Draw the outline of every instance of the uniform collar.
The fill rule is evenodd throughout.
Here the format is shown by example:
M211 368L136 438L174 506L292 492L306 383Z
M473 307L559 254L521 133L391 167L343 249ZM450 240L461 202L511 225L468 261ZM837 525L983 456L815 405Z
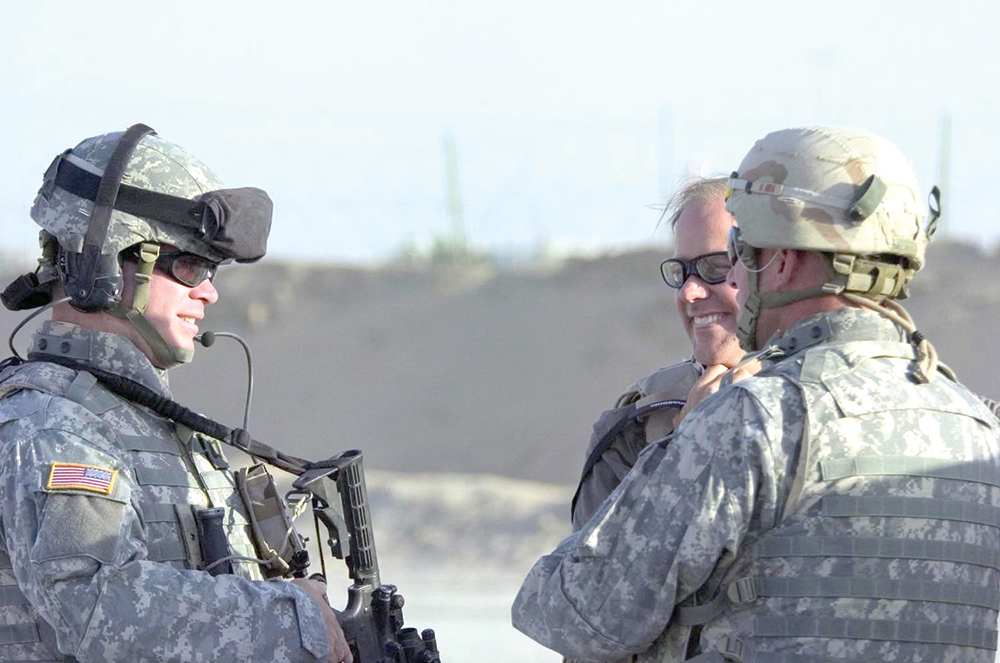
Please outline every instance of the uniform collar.
M88 329L65 322L45 321L33 335L28 355L30 359L44 361L49 358L66 359L132 380L154 391L160 396L171 398L166 371L154 367L146 356L129 340L123 336Z
M804 349L823 343L831 343L855 341L877 341L908 342L906 332L889 320L876 312L854 307L845 307L840 309L811 316L795 323L786 332L778 332L769 339L765 351L775 346L783 356L793 355Z

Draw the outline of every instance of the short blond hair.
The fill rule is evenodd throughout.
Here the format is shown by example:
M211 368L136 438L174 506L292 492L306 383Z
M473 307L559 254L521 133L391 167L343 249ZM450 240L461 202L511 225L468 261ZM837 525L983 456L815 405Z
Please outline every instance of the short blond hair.
M726 177L709 177L693 176L684 181L671 196L666 205L658 222L657 227L667 219L672 231L676 228L677 221L686 208L692 205L704 205L725 197L728 180Z

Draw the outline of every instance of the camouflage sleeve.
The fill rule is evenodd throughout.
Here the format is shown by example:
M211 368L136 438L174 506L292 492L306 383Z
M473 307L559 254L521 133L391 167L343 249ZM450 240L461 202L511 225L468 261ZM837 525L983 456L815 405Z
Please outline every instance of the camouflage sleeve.
M574 531L580 530L596 512L600 506L633 467L644 444L644 435L642 424L634 420L627 423L611 442L606 451L594 461L590 471L585 473L581 478L572 512L572 522ZM606 433L627 414L622 408L605 411L594 425L586 457L588 462L596 447Z
M319 608L306 593L290 583L247 580L227 575L215 577L201 571L185 571L147 560L147 537L130 468L106 439L46 428L8 444L2 467L2 529L19 588L55 631L59 649L84 663L104 661L271 661L287 663L325 660L329 645ZM79 464L104 469L108 474L89 487L66 487L53 470L62 471L64 464Z
M760 457L774 434L757 399L743 389L729 388L706 400L669 440L651 445L640 455L638 463L585 527L560 543L554 552L539 559L527 576L512 608L512 624L531 638L573 660L614 661L646 650L668 626L674 607L704 585L711 574L721 572L747 531L762 465Z

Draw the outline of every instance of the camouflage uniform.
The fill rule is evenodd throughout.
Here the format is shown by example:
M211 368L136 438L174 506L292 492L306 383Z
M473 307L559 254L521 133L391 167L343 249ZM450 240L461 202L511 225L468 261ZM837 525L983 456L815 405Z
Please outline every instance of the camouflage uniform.
M924 384L914 378L916 351L900 328L875 312L847 308L802 320L771 343L777 348L758 376L726 387L700 405L669 440L647 447L636 466L582 530L570 536L532 568L513 606L513 625L546 646L579 661L615 661L637 652L639 662L683 661L692 625L702 623L702 660L783 663L905 661L913 663L984 663L994 661L1000 600L1000 425L980 400L958 384L942 378Z
M637 381L620 396L612 409L605 411L594 425L586 456L587 461L572 504L572 520L574 531L579 530L592 516L634 465L642 448L670 434L674 430L673 419L679 409L679 403L686 400L690 390L705 369L697 362L691 360L663 368ZM599 446L603 449L597 457L593 457Z
M216 441L205 439L107 391L88 374L44 361L49 357L65 357L132 380L169 399L166 377L126 338L62 323L46 322L32 340L30 362L0 371L0 487L2 502L0 573L0 661L65 661L62 652L84 662L137 661L265 661L288 662L325 660L329 645L320 609L308 594L291 583L262 581L257 564L235 563L235 575L212 576L200 570L200 549L192 508L225 507L226 528L233 554L255 557L247 531L246 509L233 489L233 479ZM92 466L91 482L67 486L56 473L76 465Z

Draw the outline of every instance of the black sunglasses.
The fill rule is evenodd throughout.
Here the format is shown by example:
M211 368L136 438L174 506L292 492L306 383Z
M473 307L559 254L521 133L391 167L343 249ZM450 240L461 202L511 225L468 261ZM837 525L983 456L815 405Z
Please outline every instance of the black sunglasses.
M196 287L206 280L213 280L217 272L218 264L206 258L195 254L182 252L169 252L160 254L155 263L158 268L179 282L190 287Z
M668 258L661 262L660 269L661 275L665 283L672 288L677 289L681 288L690 276L697 275L704 283L713 285L724 282L732 264L726 252L722 251L700 255L690 260L684 260L676 258Z
M179 251L165 252L161 251L155 262L155 267L182 284L192 288L198 286L206 280L213 281L218 269L219 264L196 254ZM137 246L131 251L124 254L127 259L133 262L140 261L139 253L141 249Z

